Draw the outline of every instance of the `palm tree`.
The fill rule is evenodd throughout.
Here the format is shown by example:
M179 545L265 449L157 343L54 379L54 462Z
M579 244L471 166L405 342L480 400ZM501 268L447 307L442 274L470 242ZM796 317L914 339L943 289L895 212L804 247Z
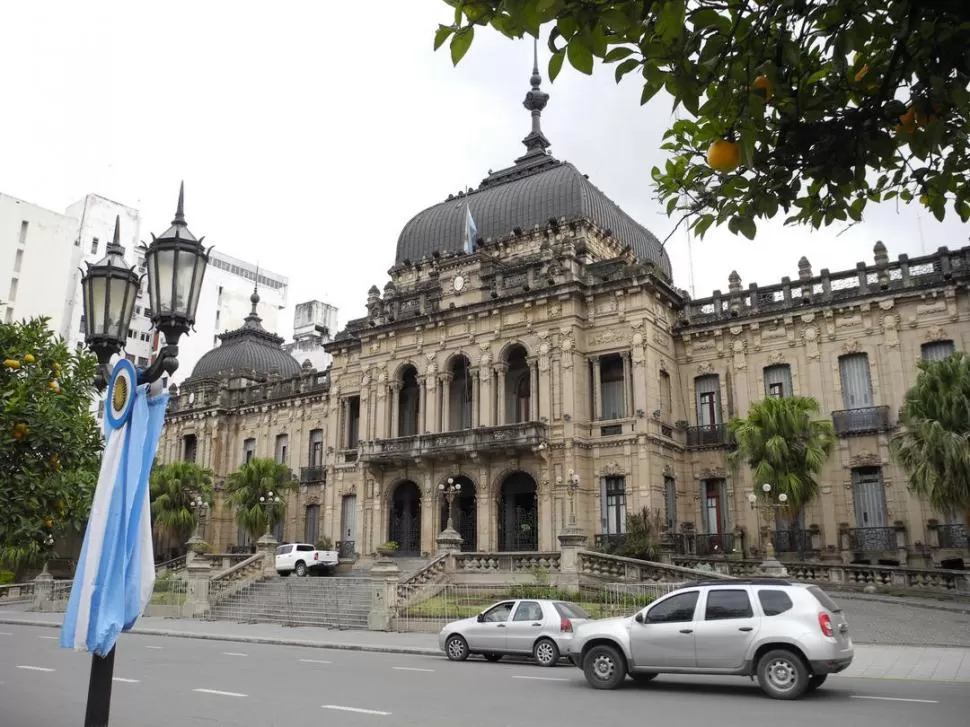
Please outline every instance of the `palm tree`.
M751 468L757 497L765 496L759 484L771 483L773 495L784 493L787 497L787 512L792 528L798 522L803 511L819 494L818 477L835 446L835 431L831 422L814 418L819 412L819 404L814 398L799 396L768 397L752 406L746 418L732 420L728 425L737 442L737 449L729 455L729 460L736 471L743 462ZM804 555L802 539L798 538L800 556Z
M177 462L169 464L154 466L150 476L151 511L154 518L154 523L162 533L182 544L187 540L196 526L197 514L191 503L198 498L211 505L213 492L213 472L191 462Z
M246 529L254 539L260 537L274 524L282 520L285 507L282 496L287 491L295 489L291 473L289 468L270 459L254 458L228 477L226 484L227 500L234 508L238 525ZM260 503L260 497L267 497L269 491L281 496L281 501L272 508L264 508Z
M900 416L901 431L892 438L890 446L895 459L909 474L909 488L943 514L955 510L964 514L966 525L970 530L970 357L963 352L956 352L942 360L917 362L919 373L916 383L906 394Z

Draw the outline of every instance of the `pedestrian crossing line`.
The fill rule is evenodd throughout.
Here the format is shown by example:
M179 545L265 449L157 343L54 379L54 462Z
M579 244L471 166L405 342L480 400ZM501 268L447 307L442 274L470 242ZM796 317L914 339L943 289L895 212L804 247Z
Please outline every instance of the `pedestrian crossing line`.
M434 669L422 668L410 667L396 666L391 667L393 670L415 672L421 672L432 673L436 671Z
M53 668L49 668L41 667L26 665L17 665L16 668L23 670L31 671L46 672L53 672L56 670Z
M247 697L247 694L226 691L206 689L193 689L193 691L198 693L240 698Z
M113 677L113 681L117 682L126 683L140 683L140 680L136 679L125 678L119 677Z
M331 710L342 711L363 714L367 714L379 716L389 716L393 713L385 711L335 705L322 705L321 708Z
M304 663L317 664L321 664L328 665L334 662L326 660L308 659L299 659L299 662Z
M248 654L239 652L223 652L223 655L237 657L244 657L248 656Z
M564 678L544 677L534 676L511 676L515 679L529 680L548 681L564 682L571 680Z

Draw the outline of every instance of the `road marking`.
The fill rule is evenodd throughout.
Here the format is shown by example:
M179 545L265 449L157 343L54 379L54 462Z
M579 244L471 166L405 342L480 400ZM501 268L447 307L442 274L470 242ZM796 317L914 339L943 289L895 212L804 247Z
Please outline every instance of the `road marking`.
M334 705L322 705L322 708L332 710L349 712L382 716L390 716L392 713L384 711L359 708Z
M225 691L205 689L195 689L192 691L199 693L209 694L222 696L235 697L247 697L247 694Z
M59 640L59 637L55 636L39 636L38 638L46 640Z
M223 655L231 656L236 657L244 657L249 656L245 653L235 652L223 652Z
M422 672L433 673L435 669L407 667L395 666L391 669L402 671Z
M160 646L150 645L145 645L144 648L149 649L157 650L161 650L165 647Z
M513 676L512 678L518 679L529 680L551 681L555 681L560 682L570 681L569 679L561 678L546 677L530 676Z
M56 669L42 667L23 665L18 665L16 668L24 670L44 672L54 672Z
M11 632L0 632L0 636L13 636L13 633Z
M299 662L303 663L322 664L332 664L332 661L312 659L299 659Z
M138 683L141 681L137 679L122 678L120 677L113 677L113 681L117 682L128 683Z
M850 695L851 698L858 699L901 702L936 704L940 703L936 700L921 699L909 698L901 698L877 696Z

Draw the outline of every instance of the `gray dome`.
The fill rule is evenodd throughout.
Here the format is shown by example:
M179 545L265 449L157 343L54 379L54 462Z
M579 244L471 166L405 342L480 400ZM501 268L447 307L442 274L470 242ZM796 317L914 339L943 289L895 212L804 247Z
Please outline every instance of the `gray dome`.
M222 379L238 377L263 380L272 375L278 375L285 378L300 375L301 369L296 359L282 349L284 339L265 330L255 309L260 297L255 291L251 297L252 310L241 328L220 334L221 345L203 355L194 367L191 378L217 378Z

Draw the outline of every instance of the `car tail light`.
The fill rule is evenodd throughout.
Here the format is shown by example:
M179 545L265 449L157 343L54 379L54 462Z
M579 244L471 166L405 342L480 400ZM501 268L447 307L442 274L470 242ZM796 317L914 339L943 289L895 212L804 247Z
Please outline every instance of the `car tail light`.
M565 632L572 633L573 629L570 619L566 618L561 618L560 628L561 632Z
M828 613L823 612L818 614L818 620L820 628L824 636L829 637L834 636L834 632L831 619Z
M314 561L317 561L319 557L319 553L315 552L314 555Z

